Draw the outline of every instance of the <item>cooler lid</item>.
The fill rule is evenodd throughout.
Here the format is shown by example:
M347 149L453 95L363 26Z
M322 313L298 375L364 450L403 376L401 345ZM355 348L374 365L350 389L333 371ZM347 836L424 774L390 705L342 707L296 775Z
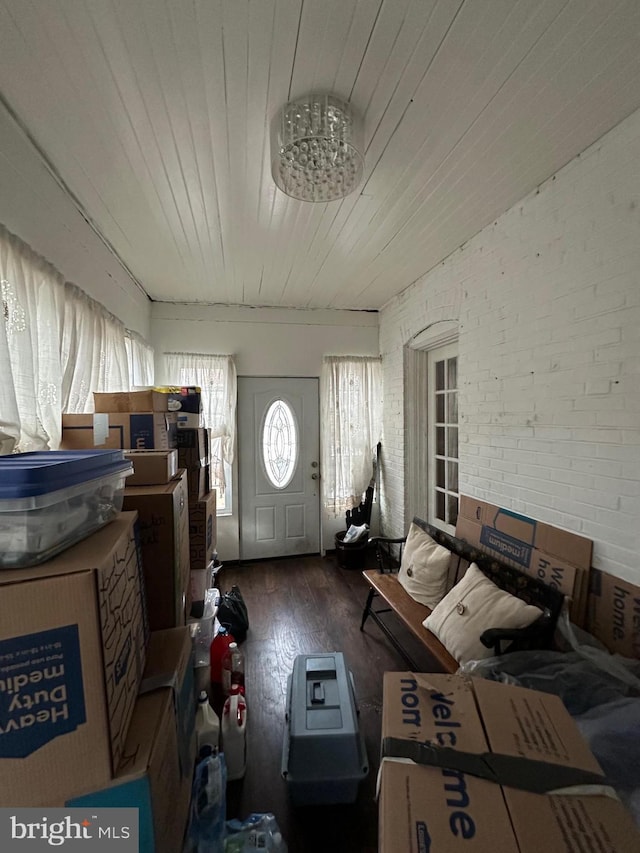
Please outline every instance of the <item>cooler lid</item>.
M9 500L36 496L56 491L104 476L131 470L131 462L125 458L123 450L106 450L90 449L77 450L39 451L0 456L0 500Z

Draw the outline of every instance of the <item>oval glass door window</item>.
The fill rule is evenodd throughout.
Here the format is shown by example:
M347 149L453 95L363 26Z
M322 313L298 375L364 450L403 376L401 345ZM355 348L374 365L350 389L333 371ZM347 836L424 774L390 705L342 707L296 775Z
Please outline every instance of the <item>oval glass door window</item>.
M295 471L298 460L298 432L294 412L285 400L277 399L270 405L265 415L262 440L263 463L268 478L273 487L280 489L285 488L290 482Z

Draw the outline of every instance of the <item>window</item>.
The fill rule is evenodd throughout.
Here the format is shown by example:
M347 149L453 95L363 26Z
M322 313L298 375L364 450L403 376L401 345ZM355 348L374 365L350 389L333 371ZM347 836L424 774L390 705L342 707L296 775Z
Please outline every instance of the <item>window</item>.
M262 452L266 475L274 488L283 489L289 484L296 469L299 455L298 450L298 432L294 412L286 401L279 399L270 404L264 420L262 440Z
M454 343L428 351L429 368L428 378L429 431L428 456L429 480L429 514L431 522L453 532L457 520L459 499L458 482L458 401L457 348Z
M217 515L230 515L232 511L232 466L235 446L237 384L235 365L232 356L194 353L164 353L165 380L167 384L197 386L201 388L203 407L204 424L211 432L210 461L211 485L217 492Z
M322 489L324 508L336 516L359 504L372 476L377 444L381 436L382 384L380 358L348 356L326 356L323 361L321 382L322 426Z

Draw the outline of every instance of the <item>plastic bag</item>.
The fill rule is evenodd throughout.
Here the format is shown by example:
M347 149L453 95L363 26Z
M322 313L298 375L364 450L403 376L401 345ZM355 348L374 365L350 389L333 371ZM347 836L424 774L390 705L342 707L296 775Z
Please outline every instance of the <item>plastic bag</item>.
M575 718L575 722L601 766L609 784L613 786L623 802L632 813L636 822L640 827L640 697L626 697L594 708Z
M201 760L196 766L192 790L190 819L184 853L225 853L224 841L226 833L226 786L227 780L226 767L223 753L212 753Z
M369 529L368 525L364 524L357 526L352 524L349 527L342 541L345 543L353 543L364 539L368 539Z
M287 853L287 846L280 832L275 818L272 813L253 813L244 821L234 820L228 821L226 825L227 835L224 848L224 853L251 853L255 850L273 851L271 853Z
M592 708L629 696L640 696L640 662L609 653L595 638L571 624L566 614L562 614L558 624L558 639L564 651L540 650L515 652L478 661L471 661L461 666L459 672L526 687L558 695L572 716L583 714Z
M240 643L245 640L249 627L249 622L247 606L237 585L233 585L230 590L222 594L217 613L217 617L220 623L227 628L236 642Z

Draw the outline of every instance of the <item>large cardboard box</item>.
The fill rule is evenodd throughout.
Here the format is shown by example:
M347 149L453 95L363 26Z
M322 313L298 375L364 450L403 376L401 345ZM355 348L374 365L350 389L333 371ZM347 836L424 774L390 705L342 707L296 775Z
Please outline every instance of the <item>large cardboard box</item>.
M538 762L546 762L540 777L557 789L566 787L566 779L558 775L569 766L600 782L603 778L599 766L558 696L481 679L466 680L458 676L434 674L385 673L382 724L383 754L379 782L379 853L454 853L468 849L478 853L537 853L541 850L565 853L605 850L609 853L632 853L640 848L640 835L633 819L620 802L594 790L575 790L571 793L533 793L515 786L531 784ZM438 766L420 764L397 758L407 744L408 753L425 741L434 746L425 759L438 762ZM482 773L488 765L497 768L498 779L508 777L510 785L469 773L469 762L478 764ZM489 752L501 756L493 765L490 756L478 763L475 757Z
M612 652L631 658L640 658L640 587L592 567L590 579L587 620L587 630L597 638Z
M149 449L166 450L176 447L177 415L171 412L144 412L134 413L62 414L62 449L85 449L96 447L107 449Z
M129 450L124 453L125 458L130 460L134 469L133 474L127 478L126 485L130 486L167 484L176 476L178 468L178 458L176 449L170 450Z
M210 467L207 463L206 465L199 467L192 467L187 469L188 489L188 497L190 505L196 504L205 499L211 490Z
M216 493L215 489L207 494L205 498L189 506L189 528L191 568L195 570L207 568L212 560L216 544Z
M126 392L108 393L93 392L95 413L159 412L169 412L169 398L167 394L149 388L142 390Z
M558 589L570 599L570 610L572 621L584 627L586 616L586 603L592 548L592 541L578 535L468 496L461 495L458 519L456 525L456 536Z
M52 792L63 798L108 781L119 764L145 663L147 630L135 528L136 514L129 511L60 555L34 568L0 571L0 806L34 806L50 804Z
M148 689L137 699L121 763L112 784L67 801L64 805L68 807L136 807L139 811L140 853L174 853L181 850L189 813L192 774L195 762L195 691L191 661L191 642L188 628L177 628L151 635L147 665L142 690Z
M209 463L210 459L210 430L203 428L193 429L183 428L177 434L177 442L179 465L188 469L201 467Z
M150 629L154 631L186 624L187 597L190 583L189 525L186 472L181 468L173 481L163 485L125 487L122 507L127 510L136 510L139 516L140 538L149 623Z

